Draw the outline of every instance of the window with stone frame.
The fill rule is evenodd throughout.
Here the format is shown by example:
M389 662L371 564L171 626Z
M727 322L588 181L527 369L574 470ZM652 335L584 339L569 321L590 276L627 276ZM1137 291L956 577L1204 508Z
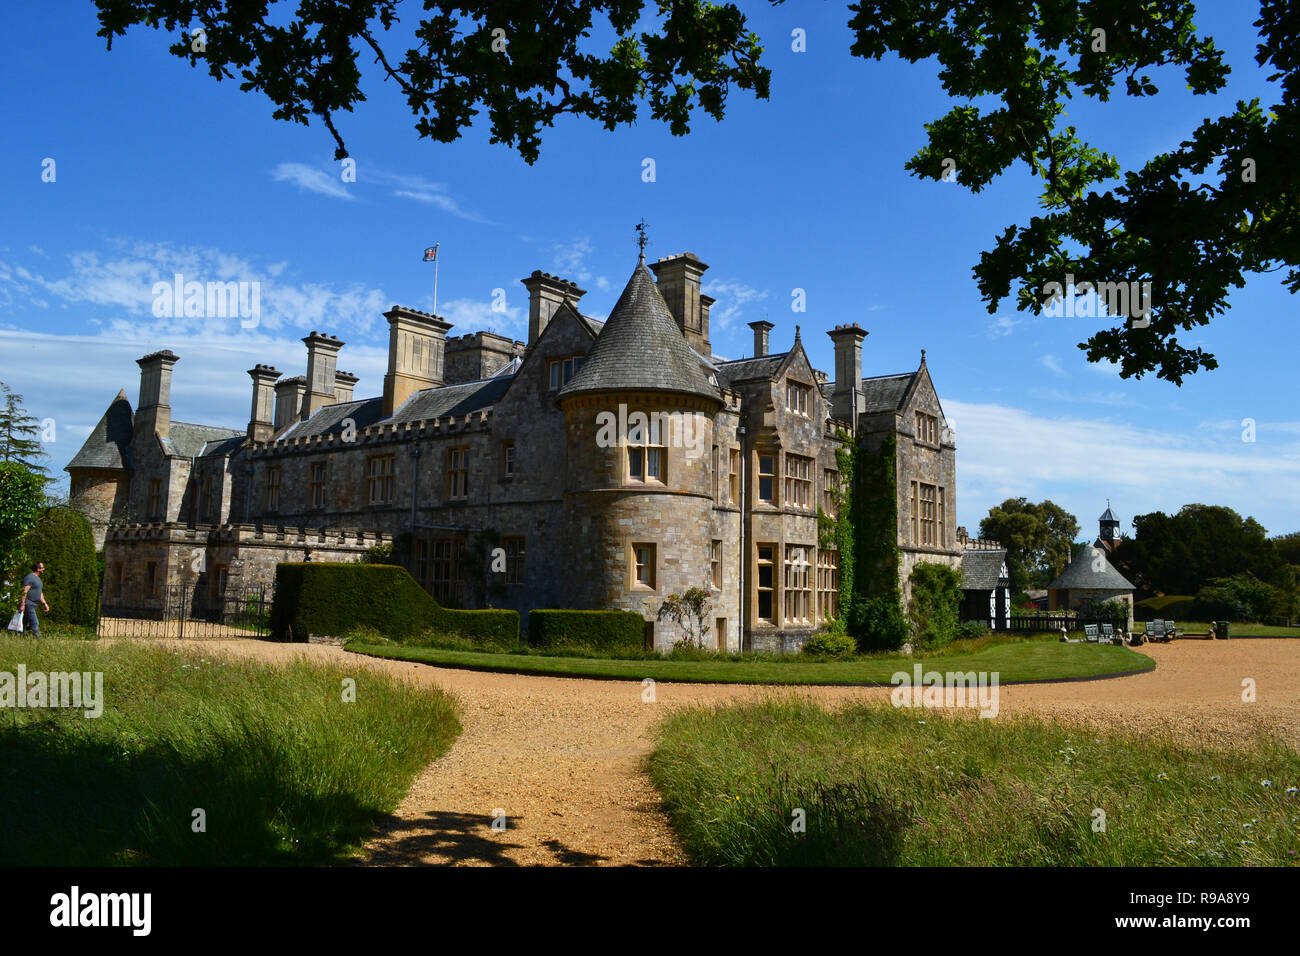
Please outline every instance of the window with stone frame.
M774 505L775 475L775 466L776 456L772 454L761 454L757 455L758 465L757 497L758 501Z
M714 539L711 544L711 579L713 587L719 589L722 587L722 540Z
M162 478L151 478L149 484L147 511L148 517L152 520L159 520L163 518Z
M633 563L633 586L654 590L656 587L656 545L652 543L634 543L631 548Z
M756 590L756 615L759 620L768 623L774 623L775 581L775 564L774 560L775 544L758 544L756 550L757 559L756 564L757 573L755 582Z
M327 499L328 462L324 461L312 462L310 468L309 492L312 509L322 509L326 507Z
M817 612L819 621L826 622L834 620L838 616L839 560L838 551L829 549L819 549L817 553Z
M651 443L654 439L648 435L644 441L634 441L634 437L630 435L626 447L627 477L630 482L655 482L666 484L666 464L667 452L665 446Z
M916 428L916 440L928 444L934 445L938 444L938 419L934 416L918 410L915 414Z
M452 500L462 500L468 497L469 458L469 449L465 447L448 449L448 498Z
M919 538L918 543L923 546L936 546L938 542L936 526L938 490L936 486L923 483L919 483Z
M807 509L812 505L812 489L813 459L790 454L786 454L784 471L785 485L785 506Z
M150 561L146 563L145 586L145 592L146 596L152 597L156 595L158 587L157 572L158 566L156 561Z
M200 493L200 522L212 522L216 516L215 487L214 475L205 474L201 480Z
M811 623L812 597L810 558L812 548L808 546L798 545L786 545L785 553L783 585L784 603L784 622L797 624Z
M548 364L549 390L557 390L568 384L571 379L580 370L583 360L583 355L575 355L551 360Z
M738 504L740 500L740 457L741 453L739 449L729 449L729 501L733 504Z
M913 480L910 484L909 510L910 542L914 545L919 544L919 483Z
M837 513L837 501L839 490L839 474L837 470L824 469L823 496L823 510L828 516L835 517Z
M433 539L430 543L430 565L429 569L430 591L435 598L446 601L452 598L454 593L453 556L453 543L451 539Z
M265 498L265 510L269 512L279 511L280 503L281 469L279 466L269 467L266 473Z
M525 539L521 537L508 537L503 539L502 543L505 553L506 561L505 578L507 584L520 584L525 583L524 571L525 557Z
M805 384L787 380L786 387L786 395L787 409L791 412L805 417L809 416L811 387Z
M501 461L502 477L506 479L513 478L515 470L515 443L512 441L504 441L502 444Z
M392 503L394 499L395 479L395 455L385 455L368 458L368 505L383 505Z

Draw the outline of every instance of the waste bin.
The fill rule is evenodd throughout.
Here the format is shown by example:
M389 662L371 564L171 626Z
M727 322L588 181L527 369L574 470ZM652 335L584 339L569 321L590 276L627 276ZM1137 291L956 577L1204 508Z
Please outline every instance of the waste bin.
M1218 636L1222 639L1229 639L1229 621L1218 621L1219 634Z

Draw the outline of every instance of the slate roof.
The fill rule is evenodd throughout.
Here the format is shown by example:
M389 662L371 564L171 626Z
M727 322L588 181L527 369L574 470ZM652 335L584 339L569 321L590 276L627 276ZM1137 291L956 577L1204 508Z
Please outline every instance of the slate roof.
M242 439L245 435L245 431L224 427L203 425L174 421L170 423L169 438L162 441L166 455L193 458L201 457L210 443L220 442L237 437Z
M382 421L395 423L464 415L491 407L505 393L513 379L513 374L498 373L494 377L473 382L423 389L412 394L387 420L383 417L383 397L362 399L347 403L323 406L306 421L295 423L276 438L295 438L342 433L345 419L352 418L357 431Z
M889 411L895 411L902 407L903 401L917 373L909 372L862 379L862 388L861 411L866 414L872 414Z
M961 558L962 584L963 590L972 590L991 591L998 587L999 581L1006 555L1005 549L987 550L966 550Z
M716 369L720 383L730 388L733 383L758 379L771 379L788 356L788 352L784 352L717 363Z
M635 390L639 389L699 395L717 399L719 394L679 329L648 268L640 261L577 373L559 392L560 397L593 392Z
M1104 552L1094 556L1093 548L1083 548L1061 575L1049 585L1048 591L1066 589L1134 590L1134 586L1111 565ZM1104 567L1099 571L1093 571L1093 562L1100 558Z
M126 470L130 468L130 445L133 433L133 416L130 404L123 389L115 398L81 447L64 469L87 468L114 470Z
M1100 516L1099 521L1117 521L1119 520L1113 513L1109 506L1104 513Z

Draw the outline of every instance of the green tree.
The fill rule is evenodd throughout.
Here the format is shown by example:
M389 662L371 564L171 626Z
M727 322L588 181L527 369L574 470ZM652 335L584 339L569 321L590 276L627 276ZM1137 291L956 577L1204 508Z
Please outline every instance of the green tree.
M1276 548L1283 561L1290 565L1300 568L1300 531L1276 536L1270 539Z
M1172 516L1157 512L1134 517L1135 537L1121 544L1119 556L1124 567L1134 572L1142 589L1164 594L1193 595L1212 580L1245 573L1286 591L1294 580L1275 543L1267 538L1265 530L1254 518L1243 518L1231 508L1189 503Z
M5 383L0 382L0 461L18 463L31 471L44 475L47 469L41 462L48 457L39 438L40 426L37 419L22 407L23 397L11 391Z
M998 540L1007 550L1007 564L1013 588L1019 591L1045 586L1063 571L1070 561L1075 537L1080 533L1077 518L1050 500L1033 503L1022 497L1007 500L991 509L980 525L980 537Z
M72 509L55 507L45 510L24 537L23 548L29 561L42 561L47 568L43 576L46 598L52 606L48 616L51 621L92 626L96 620L100 582L92 529L85 517Z
M24 537L40 515L44 502L42 491L44 484L42 477L16 462L0 461L0 605L7 609L17 610L26 556L22 546Z
M1089 361L1116 361L1124 378L1152 372L1179 385L1187 374L1218 367L1214 356L1177 338L1226 311L1229 288L1243 286L1245 275L1287 269L1283 283L1294 293L1300 286L1300 174L1293 160L1300 124L1297 103L1300 25L1290 0L1260 0L1256 60L1279 92L1270 109L1253 99L1189 128L1177 148L1140 159L1129 168L1090 144L1066 118L1069 100L1154 97L1160 92L1149 71L1177 68L1191 93L1210 96L1223 90L1229 70L1212 39L1197 34L1192 0L985 0L862 0L848 5L851 54L873 61L892 54L911 62L936 59L940 84L954 102L948 113L924 126L929 139L904 167L922 179L949 177L976 194L1015 166L1042 183L1041 215L1005 229L972 270L990 314L1010 295L1022 311L1037 311L1056 297L1048 289L1069 273L1092 282L1151 283L1150 311L1115 304L1104 311L1117 321L1080 344ZM364 100L358 57L369 58L415 116L419 136L452 142L486 109L491 138L536 161L541 130L566 113L595 120L608 129L636 122L642 103L676 135L686 134L696 108L721 120L731 85L767 99L771 76L761 61L763 47L734 3L579 0L561 5L528 0L426 0L424 17L398 39L398 0L313 0L289 14L268 4L214 0L96 0L101 35L109 44L136 24L164 30L176 38L170 52L270 98L275 118L305 124L317 116L334 138L336 159L349 155L334 119ZM596 49L592 35L615 33L608 50Z

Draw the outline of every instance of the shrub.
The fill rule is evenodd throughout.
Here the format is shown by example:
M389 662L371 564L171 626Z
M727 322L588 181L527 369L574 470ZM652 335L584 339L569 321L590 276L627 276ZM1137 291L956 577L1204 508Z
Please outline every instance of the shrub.
M476 643L512 649L519 645L519 617L514 610L461 610L442 608L401 566L341 563L283 563L276 566L276 592L271 615L272 638L284 641L306 641L310 634L341 636L358 627L372 627L389 639L402 642L430 629L459 636Z
M357 558L355 563L365 564L399 565L400 561L395 557L393 543L371 545L361 557Z
M99 579L92 527L83 515L66 507L55 507L47 510L23 538L22 547L31 562L40 561L47 565L42 577L46 599L51 606L47 616L52 622L64 624L94 625L97 617Z
M976 639L989 635L991 630L988 624L982 621L965 621L958 624L955 636L960 639Z
M855 601L849 610L847 617L848 631L861 651L886 650L898 650L909 637L909 625L896 601L888 597L877 597L863 601Z
M529 613L528 642L531 647L556 649L561 648L606 651L639 651L644 649L645 622L640 614L622 610L534 610Z
M806 640L802 648L803 653L810 656L840 658L853 654L856 650L856 643L853 638L844 633L839 633L832 631L826 631L812 635Z
M927 562L920 562L914 566L911 577L911 602L908 615L914 642L925 647L939 647L949 642L956 636L959 619L959 610L962 598L960 571L946 564Z
M42 477L16 462L0 462L0 602L4 608L16 608L21 594L21 580L28 569L24 567L26 556L22 546L23 538L39 517L44 500L43 492L44 482Z
M1197 620L1261 621L1270 618L1279 603L1279 591L1272 586L1247 573L1212 580L1198 591L1195 608Z
M667 618L683 629L684 637L678 642L694 647L703 648L708 630L707 618L712 607L709 590L696 586L692 586L679 594L675 593L665 598L657 613L657 620L661 621Z

